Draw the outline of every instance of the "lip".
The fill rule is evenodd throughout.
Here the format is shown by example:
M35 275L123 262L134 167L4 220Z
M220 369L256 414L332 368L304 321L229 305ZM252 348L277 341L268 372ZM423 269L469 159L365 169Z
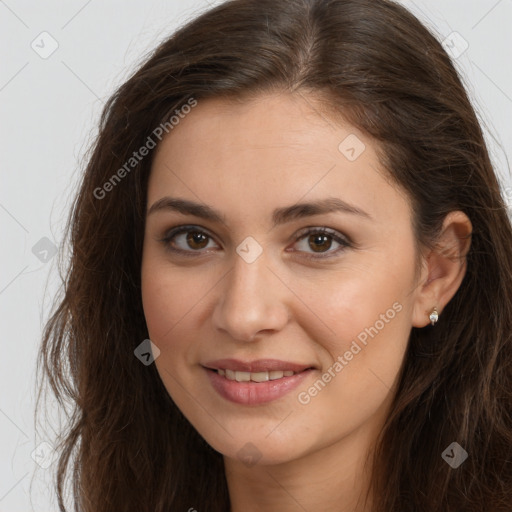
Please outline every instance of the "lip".
M235 371L253 372L272 371L278 370L289 371L293 371L296 373L302 372L307 369L315 367L313 366L315 365L295 363L273 359L263 359L246 362L234 359L222 359L218 360L212 361L203 364L202 366L211 369L227 369Z
M315 370L312 366L269 359L249 362L244 362L232 359L224 359L207 363L203 366L212 386L219 395L230 402L251 406L265 404L283 397L301 384ZM235 371L253 372L279 370L297 372L294 375L264 382L239 382L235 380L230 380L214 371L217 369L229 369Z

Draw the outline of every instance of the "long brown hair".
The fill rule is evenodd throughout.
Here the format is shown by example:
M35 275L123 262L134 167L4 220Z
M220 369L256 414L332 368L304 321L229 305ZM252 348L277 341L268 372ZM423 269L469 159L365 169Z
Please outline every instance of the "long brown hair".
M472 222L473 231L466 276L435 328L412 329L395 400L375 451L372 483L376 512L512 511L512 229L479 123L458 74L439 41L405 8L389 0L231 0L193 19L160 45L107 103L102 114L99 133L93 147L66 227L72 254L60 294L44 330L38 364L60 404L72 403L68 428L61 433L56 484L60 510L65 512L64 495L66 476L72 468L72 495L76 512L101 512L190 510L227 512L229 501L222 456L211 448L180 413L165 389L154 365L144 366L134 355L134 350L148 335L141 302L140 267L145 218L147 182L153 153L125 166L162 121L192 98L198 102L209 97L243 98L274 90L313 94L324 99L327 113L338 114L372 138L380 149L380 158L392 179L406 190L413 204L415 233L420 246L433 247L444 217L452 210L462 210ZM440 455L454 441L468 452L467 460L455 470Z

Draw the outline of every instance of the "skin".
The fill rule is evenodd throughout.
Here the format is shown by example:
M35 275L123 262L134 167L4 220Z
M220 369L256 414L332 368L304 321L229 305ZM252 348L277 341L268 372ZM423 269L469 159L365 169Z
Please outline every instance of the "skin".
M454 211L446 217L438 250L425 252L418 270L411 208L406 194L388 180L379 163L374 142L351 125L322 116L312 95L275 93L236 103L221 99L202 100L158 146L148 184L148 207L166 195L208 204L226 217L223 223L162 209L147 215L142 266L142 290L144 311L151 340L161 351L154 363L170 396L205 440L224 456L232 512L270 510L371 511L371 500L363 505L370 467L364 462L388 414L412 326L423 327L430 323L428 316L435 305L442 321L442 309L455 293L464 277L466 252L471 225L464 213ZM311 365L317 368L299 387L273 402L256 406L230 403L214 390L201 363L220 358L248 360L271 358ZM320 214L272 227L271 215L275 208L335 196L366 212L370 217L343 212ZM358 335L376 323L395 304L395 313L345 366L306 404L298 402L298 394L306 391L346 353ZM174 246L193 254L189 257L170 252L161 240L171 228L189 223L209 236L187 242L186 233L174 237ZM297 236L304 227L329 227L353 242L345 249L330 236L315 252L315 237ZM357 159L350 161L337 147L351 133L367 146ZM253 237L264 252L250 264L235 251L247 236ZM246 445L260 457L255 465L244 463L237 454ZM309 256L330 256L310 261Z

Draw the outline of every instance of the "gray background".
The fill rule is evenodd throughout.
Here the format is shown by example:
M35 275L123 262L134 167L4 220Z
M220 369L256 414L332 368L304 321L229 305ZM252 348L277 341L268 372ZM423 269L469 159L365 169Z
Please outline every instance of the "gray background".
M58 509L52 491L52 449L45 442L52 443L52 427L44 422L35 429L34 420L35 386L34 371L41 330L58 283L57 260L51 249L62 242L62 232L80 171L80 160L95 133L99 114L104 102L148 52L179 25L217 2L202 0L99 1L91 0L24 2L17 0L0 1L0 30L1 48L0 87L1 151L0 224L3 241L0 245L0 307L2 335L0 361L0 512L47 511ZM401 1L452 47L453 54L484 126L494 161L508 199L512 206L512 186L508 162L512 152L512 79L511 50L512 0L404 0ZM56 429L60 420L49 401L48 412ZM58 43L58 48L50 55L45 55Z

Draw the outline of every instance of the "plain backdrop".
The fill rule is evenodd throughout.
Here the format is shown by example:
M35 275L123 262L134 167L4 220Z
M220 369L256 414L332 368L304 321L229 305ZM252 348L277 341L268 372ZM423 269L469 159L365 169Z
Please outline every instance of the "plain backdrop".
M58 511L52 488L52 472L55 467L50 441L53 425L34 425L36 355L40 343L41 331L58 284L56 248L62 243L62 232L81 169L80 160L95 133L100 112L105 101L141 61L144 55L184 22L218 2L202 0L88 0L24 2L18 0L0 0L0 130L1 157L0 218L1 233L0 254L0 307L2 336L0 358L0 512ZM403 0L403 4L420 17L450 49L486 131L486 136L507 197L512 206L512 186L508 162L512 154L512 34L512 0ZM49 400L47 414L57 420Z

